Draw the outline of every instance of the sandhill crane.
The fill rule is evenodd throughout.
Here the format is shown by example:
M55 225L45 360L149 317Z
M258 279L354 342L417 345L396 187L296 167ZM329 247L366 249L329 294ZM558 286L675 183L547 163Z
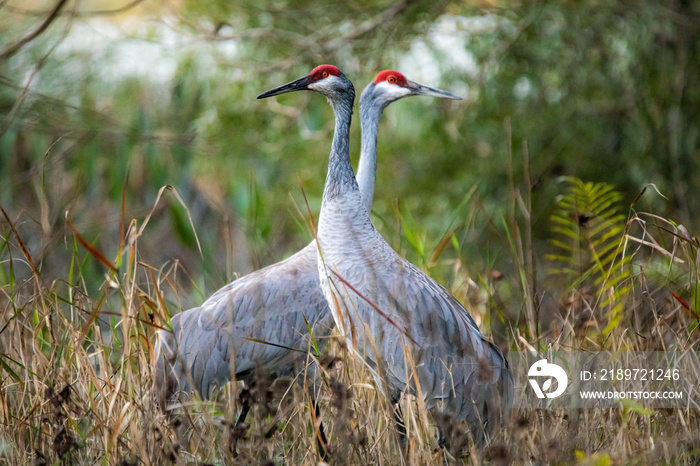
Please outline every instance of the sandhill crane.
M321 285L340 332L345 335L349 347L369 364L380 388L394 400L404 391L420 395L438 424L441 444L450 448L443 434L451 421L466 421L477 445L481 445L495 431L509 411L513 395L513 381L507 361L498 348L485 338L461 303L443 287L393 251L374 228L351 167L349 153L349 133L354 95L352 83L339 72L313 83L300 80L277 89L273 95L300 90L313 90L326 96L335 113L336 126L329 162L317 235ZM396 94L410 95L420 86L395 73L393 82L381 81L364 89L368 99L379 89L390 85Z
M306 350L309 337L304 317L313 324L315 337L326 337L333 326L333 319L320 287L316 244L313 240L309 245L288 259L242 277L219 290L199 307L175 315L171 320L172 331L161 330L157 334L155 354L156 383L162 401L179 392L190 392L193 388L204 398L209 397L214 386L220 387L231 379L232 367L237 380L249 381L254 378L256 371L271 375L291 375L305 359L305 355L286 348ZM360 101L360 113L367 116L363 121L363 142L358 173L363 173L360 189L369 209L373 198L376 163L376 135L380 112L392 102L404 96L393 93L390 87L383 87L372 94L372 98ZM443 91L424 87L413 95L459 98ZM243 422L250 406L244 403L237 422ZM309 75L322 78L325 68L319 67ZM374 84L386 76L386 71L378 74ZM266 345L254 340L261 340L280 346ZM327 73L335 73L336 68L332 67Z

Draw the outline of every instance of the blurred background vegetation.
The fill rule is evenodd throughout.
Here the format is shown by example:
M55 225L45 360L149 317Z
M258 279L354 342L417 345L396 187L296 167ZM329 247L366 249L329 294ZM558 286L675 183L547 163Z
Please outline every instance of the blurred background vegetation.
M455 279L455 259L475 282L501 278L502 307L517 316L523 306L512 237L519 225L531 232L532 258L552 250L549 218L566 187L562 176L609 184L622 193L622 206L629 206L646 185L654 184L634 205L684 225L691 233L698 230L700 140L700 4L691 1L551 2L364 1L308 2L296 0L133 2L127 1L0 1L0 202L45 278L65 277L74 248L65 226L67 216L86 241L112 258L117 255L122 198L125 193L125 218L141 226L150 211L155 208L139 242L139 259L156 267L176 265L183 307L191 306L234 277L285 258L310 240L302 185L314 216L318 215L333 124L331 111L321 97L299 93L262 102L256 94L302 75L319 63L335 63L353 80L359 93L380 69L395 68L416 81L462 94L461 102L411 99L388 108L380 129L378 179L373 216L378 229L396 249L445 283ZM86 258L81 267L87 291L101 285L105 270L98 261ZM359 153L359 128L353 128L353 158ZM0 233L9 240L10 224L1 219ZM159 191L165 184L173 187L155 204ZM29 277L31 269L18 267L12 273ZM530 210L523 216L523 199Z

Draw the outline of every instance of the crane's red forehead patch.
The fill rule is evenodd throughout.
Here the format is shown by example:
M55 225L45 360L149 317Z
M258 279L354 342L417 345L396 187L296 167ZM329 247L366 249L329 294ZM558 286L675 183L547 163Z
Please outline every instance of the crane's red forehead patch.
M311 71L310 75L316 79L322 79L330 75L337 76L335 77L340 77L341 72L338 68L332 65L325 64L316 67ZM328 74L324 76L324 72Z
M402 87L406 85L407 81L405 76L399 72L392 70L384 70L377 74L375 79L373 83L376 84L385 81L389 83L398 85Z

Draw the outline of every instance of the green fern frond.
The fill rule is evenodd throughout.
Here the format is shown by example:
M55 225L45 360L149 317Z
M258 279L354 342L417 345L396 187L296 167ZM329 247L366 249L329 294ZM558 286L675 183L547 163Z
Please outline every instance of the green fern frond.
M553 251L545 257L553 263L549 273L566 276L570 289L582 289L596 297L596 308L604 309L609 323L602 332L607 335L618 324L623 315L624 304L623 300L629 290L628 282L630 257L622 254L624 249L624 235L626 219L618 208L623 196L608 184L586 182L574 177L565 177L566 188L564 194L558 197L555 209L550 218L550 227L553 237L550 241Z

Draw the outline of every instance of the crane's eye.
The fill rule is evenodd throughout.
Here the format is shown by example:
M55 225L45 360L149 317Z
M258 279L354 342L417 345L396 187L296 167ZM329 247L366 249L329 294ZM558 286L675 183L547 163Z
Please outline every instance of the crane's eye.
M396 78L395 76L391 76L386 80L391 84L395 84L396 82Z
M323 78L327 78L329 75L328 71L324 71L321 73L322 77Z

